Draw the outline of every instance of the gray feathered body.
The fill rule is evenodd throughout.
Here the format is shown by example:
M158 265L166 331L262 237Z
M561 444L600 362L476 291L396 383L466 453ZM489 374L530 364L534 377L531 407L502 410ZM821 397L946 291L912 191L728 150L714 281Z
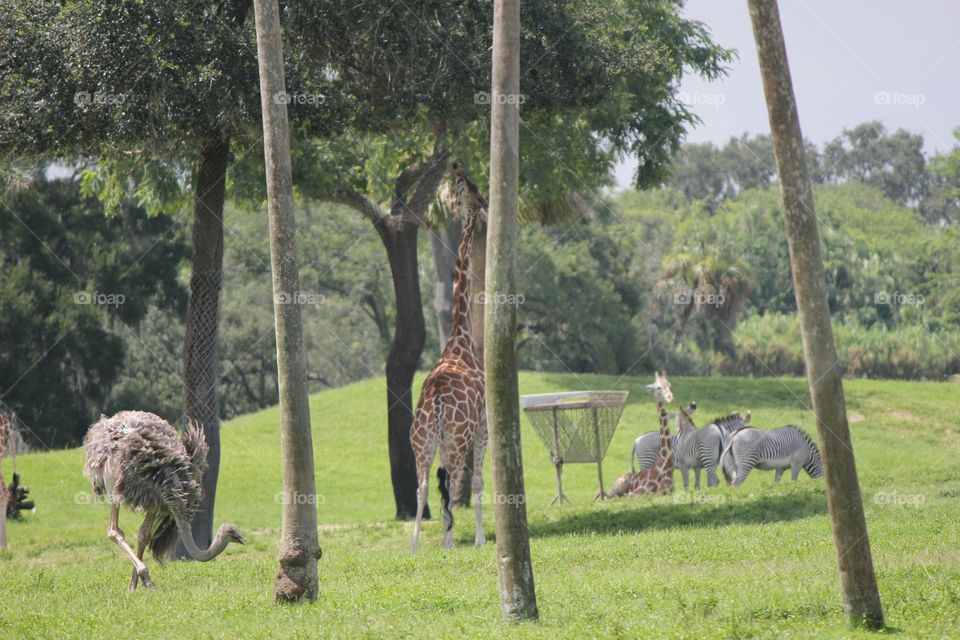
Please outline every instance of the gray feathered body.
M148 545L155 558L162 561L171 557L178 535L178 522L190 522L199 508L202 496L202 477L207 465L207 446L201 431L191 425L187 425L182 438L170 424L155 414L138 411L124 411L109 417L104 416L90 428L84 439L85 462L84 475L91 481L95 494L106 496L111 503L122 504L136 511L152 512L154 518Z

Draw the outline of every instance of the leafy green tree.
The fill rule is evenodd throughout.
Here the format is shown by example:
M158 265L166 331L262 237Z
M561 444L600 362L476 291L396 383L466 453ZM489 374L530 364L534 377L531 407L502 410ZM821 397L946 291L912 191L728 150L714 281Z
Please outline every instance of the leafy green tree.
M842 134L825 145L823 151L824 178L831 181L857 181L877 187L890 198L901 205L917 206L928 194L928 183L922 136L901 129L889 134L883 124L877 121L862 123L850 130L845 129Z
M177 283L178 266L184 258L181 229L172 219L148 217L141 208L127 207L107 218L97 200L80 196L77 179L47 180L42 166L24 183L3 195L0 217L0 396L44 446L77 445L97 413L106 410L111 389L123 365L125 334L136 331L152 302L175 308L183 303L183 294ZM155 249L143 256L142 247L152 245Z
M930 162L929 192L921 207L921 211L928 220L937 223L953 225L960 225L960 146L955 146L952 151L933 157ZM954 131L954 139L960 143L960 127Z

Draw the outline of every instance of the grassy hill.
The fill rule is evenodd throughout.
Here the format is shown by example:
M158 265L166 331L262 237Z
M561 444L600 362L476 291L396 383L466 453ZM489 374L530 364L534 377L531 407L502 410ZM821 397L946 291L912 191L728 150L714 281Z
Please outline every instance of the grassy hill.
M126 593L130 564L106 537L108 507L92 504L79 450L38 453L18 458L19 471L38 503L38 511L8 525L10 549L0 555L0 638L123 637L395 637L440 638L479 637L846 638L858 635L844 630L837 573L822 479L774 484L771 472L754 472L743 487L679 491L674 496L595 503L596 466L568 465L564 472L565 490L574 505L547 507L555 492L554 475L547 453L527 421L523 420L524 461L534 563L542 620L538 625L506 626L499 624L494 547L472 548L472 513L456 513L457 549L444 553L437 521L427 524L418 555L407 552L412 525L394 521L387 452L384 380L372 379L311 397L322 544L321 596L315 605L287 609L270 603L280 511L275 497L280 488L278 413L275 408L226 422L216 520L235 522L249 539L246 547L232 547L214 563L176 563L162 567L148 559L157 590ZM848 407L880 587L889 625L904 637L960 637L960 398L958 385L857 380L846 383ZM697 424L734 409L751 409L755 426L772 427L792 423L815 432L803 379L680 378L672 380L677 403L698 402ZM631 393L604 467L607 484L627 469L631 439L656 427L656 411L643 379L523 373L520 393L583 389L627 389ZM131 540L141 517L124 511L120 524ZM432 479L430 504L439 515L439 497ZM486 506L487 538L493 537L492 510ZM11 460L3 461L4 477L10 480Z

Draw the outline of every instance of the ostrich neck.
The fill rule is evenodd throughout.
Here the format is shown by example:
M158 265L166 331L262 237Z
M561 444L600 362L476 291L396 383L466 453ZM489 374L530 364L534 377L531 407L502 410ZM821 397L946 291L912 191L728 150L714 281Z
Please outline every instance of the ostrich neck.
M225 549L228 544L228 540L218 532L216 537L207 549L201 549L196 545L191 528L190 523L178 520L177 524L181 539L191 557L198 561L205 562L211 560L220 554Z

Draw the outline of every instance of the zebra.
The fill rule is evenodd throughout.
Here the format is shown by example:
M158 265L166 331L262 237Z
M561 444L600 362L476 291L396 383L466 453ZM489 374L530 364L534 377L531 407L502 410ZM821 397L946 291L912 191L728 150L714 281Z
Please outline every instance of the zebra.
M712 487L719 484L716 473L720 456L729 439L730 435L745 427L752 417L749 410L742 416L738 411L716 419L701 429L696 429L690 418L697 409L695 401L682 411L686 417L682 423L691 428L694 435L690 440L681 443L687 469L694 468L696 489L700 486L700 469L707 469L708 486ZM639 463L639 470L650 468L655 464L659 449L659 432L649 432L637 438L634 443L631 454L631 472L636 473L635 461ZM677 421L679 433L681 421L680 412L669 415ZM678 444L672 435L670 439L676 455ZM677 467L685 474L683 467L677 462Z
M728 479L732 477L734 486L740 486L753 468L764 470L775 469L775 481L779 481L784 471L789 467L792 480L796 481L802 467L812 479L823 476L822 460L818 449L812 438L793 424L776 429L765 430L749 427L741 429L732 436L720 459L720 465Z
M660 436L659 431L651 431L636 438L633 444L631 451L630 463L631 473L651 468L655 465L659 454L660 444L659 438ZM685 410L688 415L692 415L697 410L697 406L696 402L691 402ZM669 413L667 419L675 419L680 413ZM669 439L672 445L674 437L670 435ZM635 461L639 466L635 466Z
M694 448L699 465L693 465L696 478L695 488L699 488L699 479L700 467L707 470L708 487L718 486L719 482L716 471L719 465L721 455L733 434L746 427L752 415L748 410L742 418L738 411L716 419L712 422L694 432Z

